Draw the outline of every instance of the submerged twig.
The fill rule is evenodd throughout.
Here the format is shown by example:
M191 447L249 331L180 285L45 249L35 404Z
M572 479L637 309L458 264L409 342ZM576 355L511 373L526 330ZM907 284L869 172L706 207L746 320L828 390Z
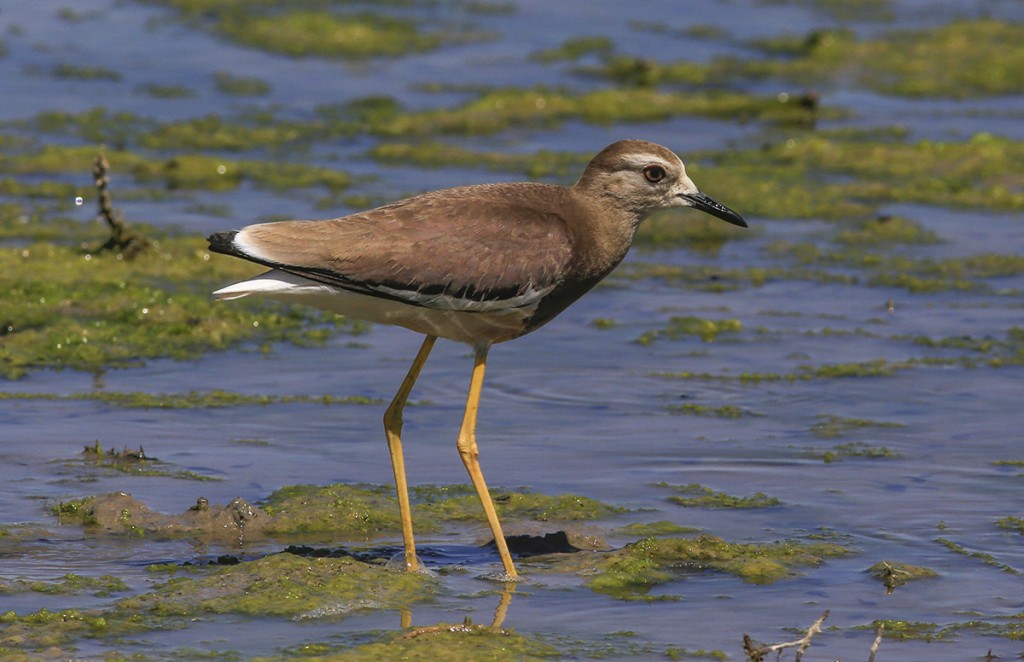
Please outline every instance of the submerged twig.
M744 634L744 650L747 656L748 662L763 662L768 654L774 652L781 656L781 651L787 648L796 648L795 661L800 662L804 651L810 646L813 636L821 631L822 624L829 614L827 609L807 630L805 636L795 641L772 644L762 644L756 645L748 635Z
M96 252L115 251L127 258L133 257L147 247L149 243L145 238L128 228L120 211L113 208L112 201L109 189L110 179L108 175L109 163L101 151L95 159L93 169L94 183L98 192L98 202L99 214L105 221L110 229L110 237Z
M878 649L881 643L883 637L884 627L884 623L879 623L879 625L876 637L870 649L870 654L867 662L875 662L875 656Z
M910 576L910 572L894 566L884 560L876 575L883 580L887 595L891 595L894 591L896 587L906 584L906 578Z

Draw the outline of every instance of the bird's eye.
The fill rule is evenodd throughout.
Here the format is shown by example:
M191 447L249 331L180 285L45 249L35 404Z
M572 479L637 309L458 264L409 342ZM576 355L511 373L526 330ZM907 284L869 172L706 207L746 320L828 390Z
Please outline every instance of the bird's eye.
M667 175L666 171L662 166L656 165L649 165L643 168L643 174L646 180L651 183L654 184L661 182Z

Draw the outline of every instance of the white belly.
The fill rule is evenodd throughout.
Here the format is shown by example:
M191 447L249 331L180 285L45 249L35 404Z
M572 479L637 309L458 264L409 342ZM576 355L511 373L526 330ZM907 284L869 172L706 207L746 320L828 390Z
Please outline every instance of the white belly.
M524 333L526 321L536 309L536 302L517 307L494 305L485 310L471 311L413 305L386 298L360 294L277 270L272 270L253 278L226 287L212 293L217 299L228 300L253 295L288 302L300 303L366 321L400 326L422 333L473 345L498 343L516 338Z

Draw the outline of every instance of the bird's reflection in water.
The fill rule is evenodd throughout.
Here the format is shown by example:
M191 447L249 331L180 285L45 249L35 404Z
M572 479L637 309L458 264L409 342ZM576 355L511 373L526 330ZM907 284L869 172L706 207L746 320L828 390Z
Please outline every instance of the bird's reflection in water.
M493 629L500 629L505 621L517 584L513 582L503 582L499 594L499 600L494 612L493 618L489 627ZM462 626L453 626L449 625L420 627L410 631L406 636L414 636L438 629L440 627L448 628L455 627L475 628L487 626L474 625L467 616ZM412 629L412 609L404 606L400 610L400 627L404 630Z

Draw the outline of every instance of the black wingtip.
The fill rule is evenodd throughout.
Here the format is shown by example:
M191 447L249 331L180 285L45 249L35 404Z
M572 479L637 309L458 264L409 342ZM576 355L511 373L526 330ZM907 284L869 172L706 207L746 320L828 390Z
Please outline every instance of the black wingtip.
M240 255L240 254L234 243L234 239L238 232L233 230L231 231L214 233L207 238L209 243L209 248L212 252L230 255Z

